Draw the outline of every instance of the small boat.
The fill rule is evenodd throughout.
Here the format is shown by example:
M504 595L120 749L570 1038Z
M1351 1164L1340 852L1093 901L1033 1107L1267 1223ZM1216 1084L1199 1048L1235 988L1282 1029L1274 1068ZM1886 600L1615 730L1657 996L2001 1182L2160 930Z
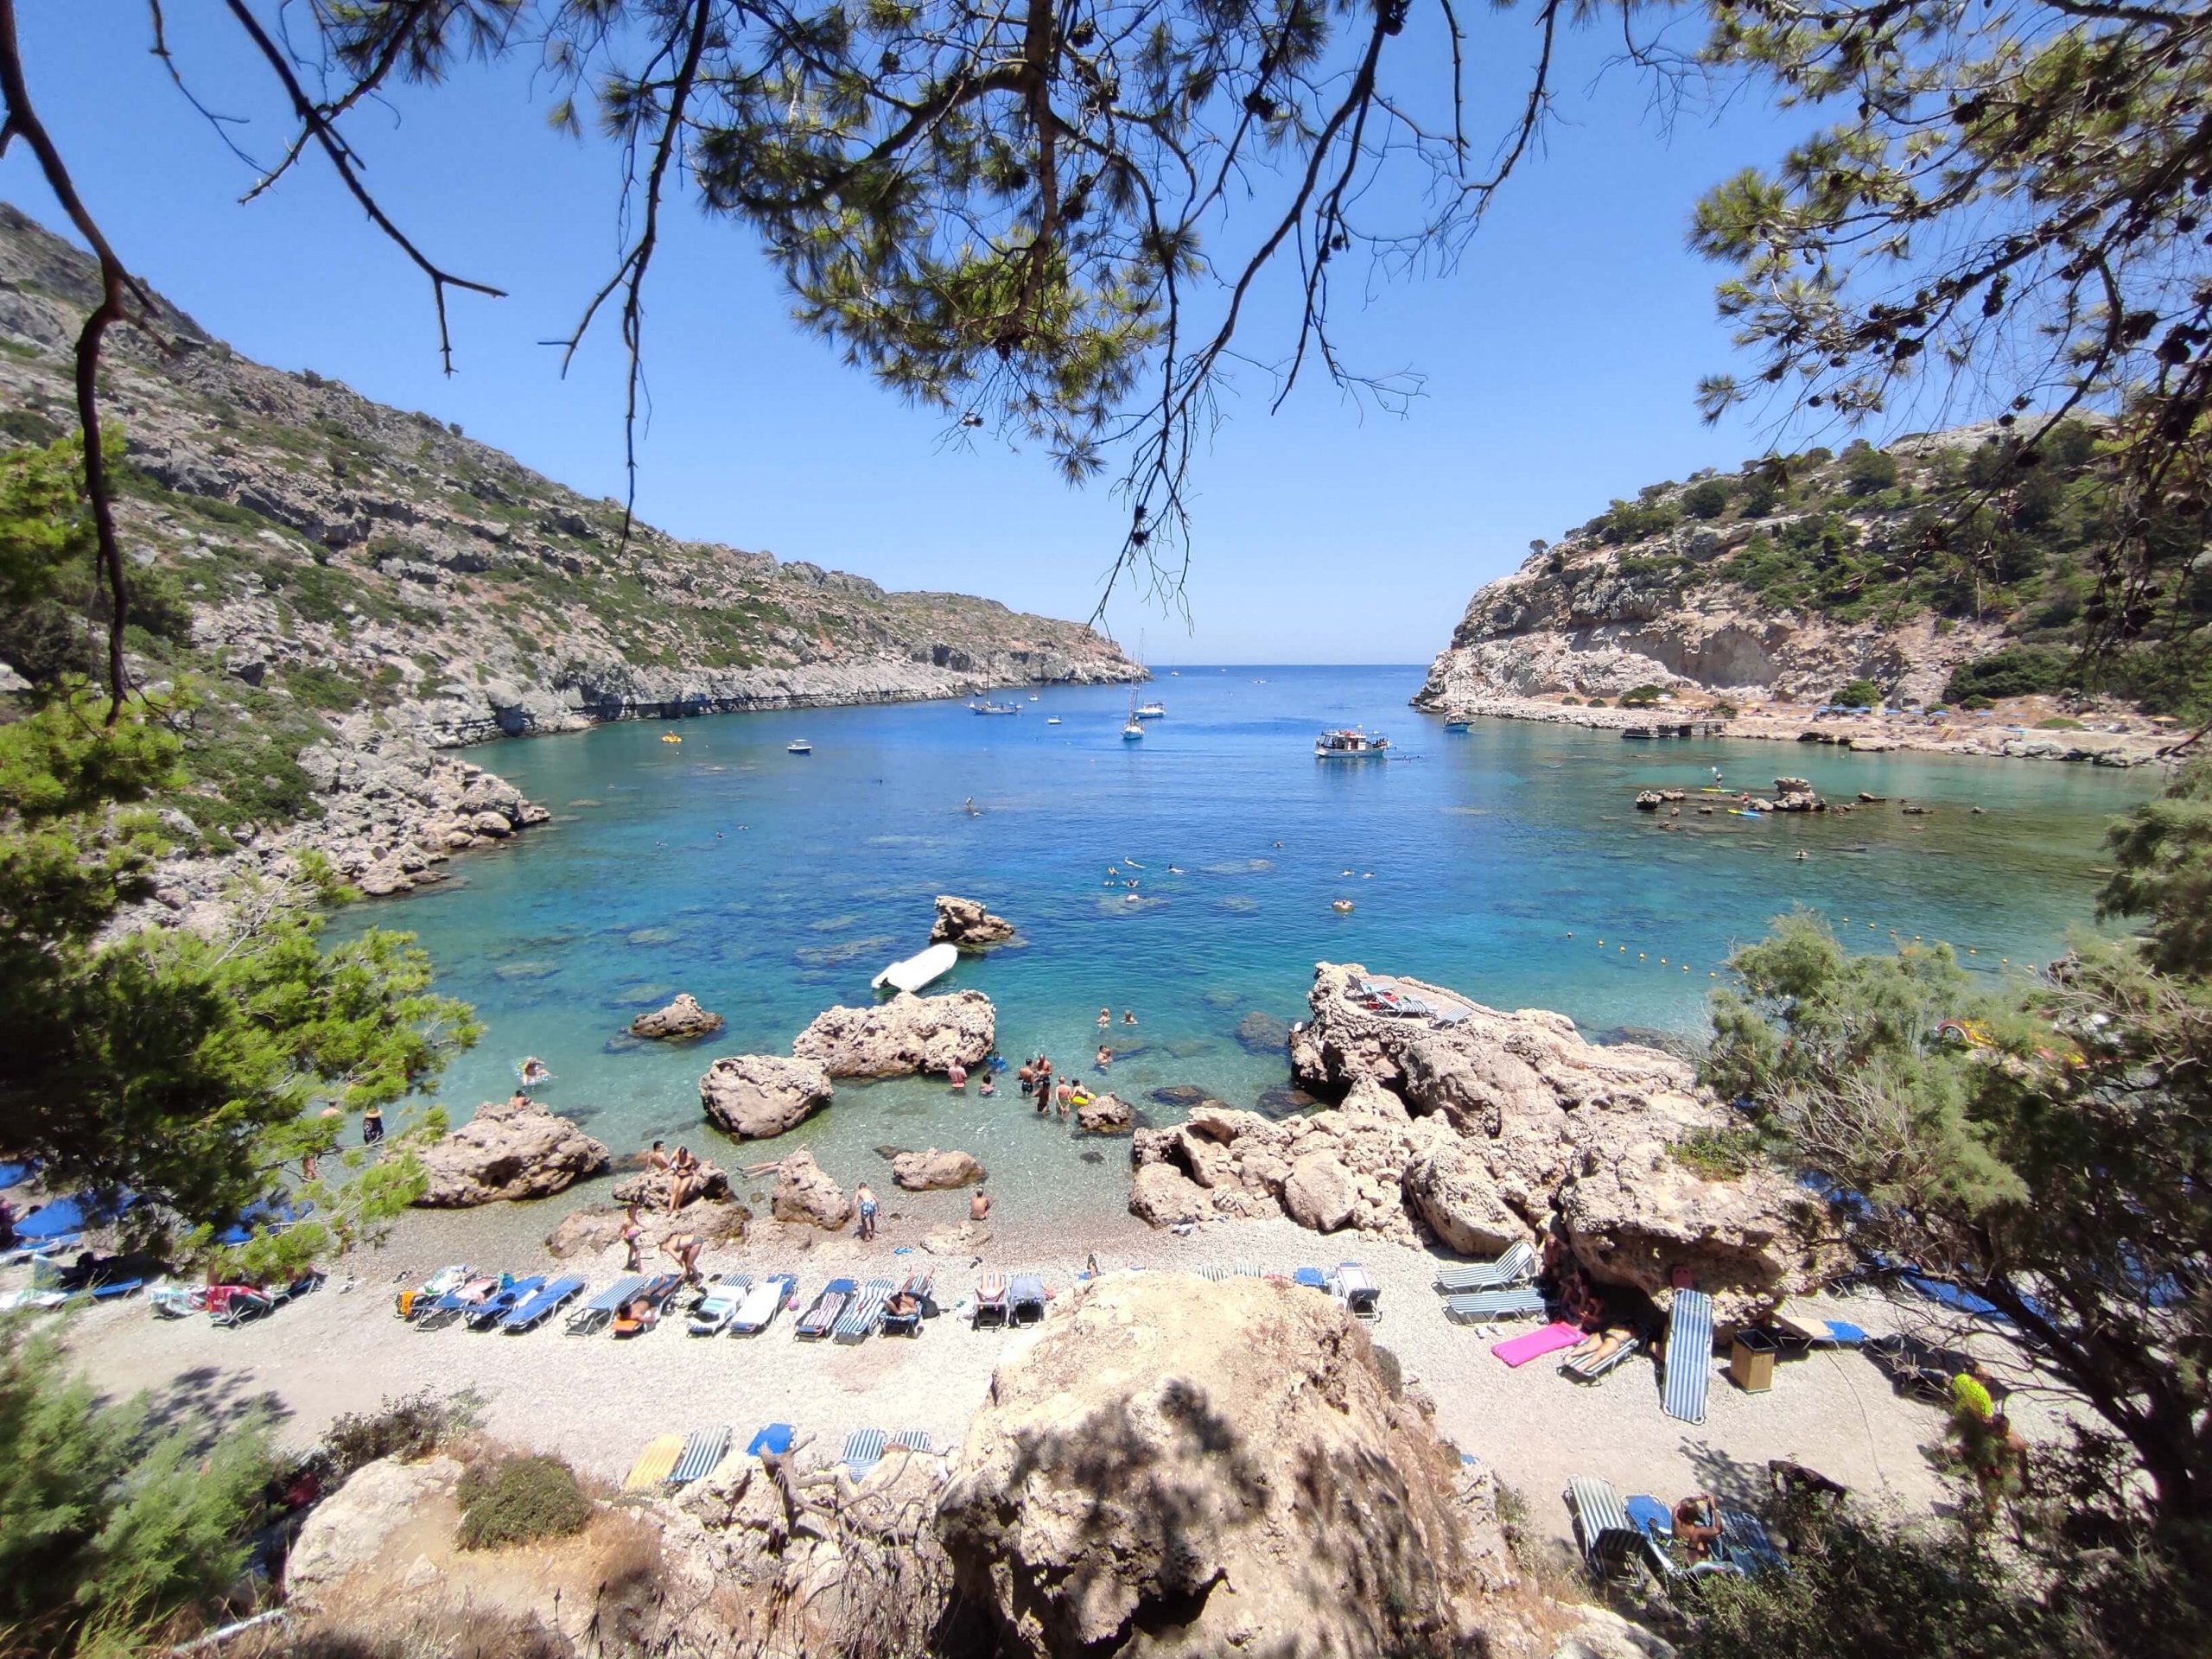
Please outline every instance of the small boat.
M887 986L901 991L915 992L944 975L957 963L958 952L951 944L933 944L912 957L893 963L870 981L872 988L881 989Z
M1470 723L1466 719L1451 719L1446 721L1445 728L1447 733L1465 733L1469 730Z
M1166 712L1163 703L1154 701L1138 706L1134 711L1133 717L1139 721L1163 719Z
M1039 701L1039 694L1033 692L1029 695L1028 701L1033 702Z
M1315 741L1314 753L1318 760L1382 758L1389 748L1389 740L1381 734L1369 735L1358 728L1325 731Z
M664 734L660 736L659 741L665 744L681 744L683 741L682 736L672 734Z
M1011 702L999 702L985 700L969 704L971 712L983 715L1018 715L1021 711L1019 704Z
M1058 716L1049 716L1046 723L1050 726L1057 726L1062 723L1061 718Z
M812 747L810 741L803 738L796 739L787 746L785 753L795 755L811 755Z

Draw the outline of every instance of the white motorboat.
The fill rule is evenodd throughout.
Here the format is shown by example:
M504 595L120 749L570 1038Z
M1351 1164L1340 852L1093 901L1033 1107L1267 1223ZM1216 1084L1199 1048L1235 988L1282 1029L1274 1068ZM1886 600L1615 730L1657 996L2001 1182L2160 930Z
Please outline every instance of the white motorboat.
M793 740L787 747L786 753L794 755L811 755L812 747L810 741L803 738Z
M1154 720L1164 718L1166 711L1163 703L1154 701L1140 705L1135 709L1133 717L1139 721Z
M1046 721L1046 725L1054 726L1059 725L1063 722L1060 716L1049 716Z
M890 965L870 982L872 988L880 989L888 986L902 991L917 992L949 971L957 963L958 951L951 944L937 944L930 946L916 955Z

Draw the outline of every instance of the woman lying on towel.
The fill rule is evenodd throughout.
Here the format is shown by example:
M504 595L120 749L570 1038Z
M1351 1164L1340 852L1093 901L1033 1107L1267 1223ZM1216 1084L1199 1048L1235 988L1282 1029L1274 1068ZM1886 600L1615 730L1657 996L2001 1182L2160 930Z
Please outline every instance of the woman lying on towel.
M612 1334L619 1338L633 1336L651 1328L656 1324L658 1317L658 1309L652 1300L640 1297L628 1303L617 1314L612 1325Z

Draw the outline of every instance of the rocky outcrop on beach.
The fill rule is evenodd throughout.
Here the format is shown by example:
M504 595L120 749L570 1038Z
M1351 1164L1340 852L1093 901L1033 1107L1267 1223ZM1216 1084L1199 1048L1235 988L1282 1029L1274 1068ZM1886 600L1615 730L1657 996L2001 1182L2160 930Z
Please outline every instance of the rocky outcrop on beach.
M877 1077L949 1071L952 1066L973 1067L990 1053L995 1040L995 1008L985 995L972 989L926 997L902 992L887 1002L869 1007L833 1007L817 1017L794 1040L793 1052L798 1058L817 1061L831 1077Z
M611 1162L608 1149L568 1121L529 1101L484 1103L473 1118L441 1138L420 1155L429 1185L415 1204L429 1208L470 1207L503 1200L545 1198L565 1190L578 1180L606 1172Z
M1692 1134L1729 1128L1730 1114L1699 1087L1688 1064L1651 1048L1588 1044L1564 1016L1543 1011L1498 1012L1417 980L1372 978L1361 966L1319 963L1309 998L1313 1018L1294 1028L1288 1043L1294 1073L1303 1086L1339 1107L1280 1121L1249 1112L1201 1106L1178 1126L1136 1133L1130 1210L1154 1224L1282 1213L1319 1232L1351 1228L1413 1246L1431 1240L1477 1256L1556 1233L1595 1281L1633 1287L1664 1302L1676 1268L1688 1268L1730 1323L1811 1287L1835 1266L1815 1241L1814 1206L1794 1183L1762 1168L1725 1181L1697 1174L1672 1149Z
M987 1169L972 1154L961 1151L940 1151L932 1147L925 1151L899 1153L891 1160L893 1182L901 1188L911 1191L953 1189L981 1183L987 1179Z
M935 918L930 937L931 943L950 943L963 950L979 950L1012 939L1016 932L1012 922L988 912L979 901L950 895L938 895L935 900Z
M1484 1650L1484 1588L1475 1539L1483 1519L1460 1501L1459 1459L1382 1378L1364 1330L1325 1298L1257 1279L1210 1284L1179 1274L1110 1274L1049 1323L1043 1338L1001 1363L938 1506L937 1534L961 1595L988 1616L999 1650L1042 1658L1082 1651L1198 1659L1226 1653L1331 1655Z
M644 1014L633 1020L628 1028L632 1035L645 1039L660 1040L686 1040L714 1034L724 1029L723 1015L703 1008L690 993L680 993L665 1007Z
M657 1168L639 1169L615 1181L609 1194L618 1205L634 1205L658 1214L669 1211L676 1176L673 1171ZM715 1203L730 1199L734 1192L727 1173L713 1163L702 1160L684 1175L683 1210L704 1203Z
M718 1057L700 1080L699 1091L705 1116L725 1132L740 1139L769 1138L784 1133L831 1102L834 1090L827 1070L809 1059L758 1055Z
M298 849L324 850L367 893L404 892L454 851L502 840L525 820L498 801L454 798L506 787L482 773L458 781L437 752L490 739L579 729L613 720L965 696L1006 684L1135 682L1145 672L1095 631L956 594L887 592L867 578L717 543L686 541L627 519L620 501L582 497L428 413L385 408L314 372L289 372L251 363L156 296L158 335L117 330L104 350L102 396L129 462L118 474L118 524L162 650L132 663L140 683L191 680L197 699L184 744L194 849L158 872L160 903L144 919L187 918L241 870L283 874ZM43 442L73 428L73 344L100 292L91 259L14 208L0 205L0 403L12 416L1 443ZM9 661L0 680L16 683L54 665Z
M1110 1093L1102 1093L1088 1096L1073 1109L1075 1126L1078 1132L1109 1135L1130 1133L1135 1126L1135 1108Z
M781 1160L777 1166L772 1205L772 1215L779 1222L801 1224L836 1231L852 1220L855 1205L836 1180L820 1167L810 1151L802 1148Z

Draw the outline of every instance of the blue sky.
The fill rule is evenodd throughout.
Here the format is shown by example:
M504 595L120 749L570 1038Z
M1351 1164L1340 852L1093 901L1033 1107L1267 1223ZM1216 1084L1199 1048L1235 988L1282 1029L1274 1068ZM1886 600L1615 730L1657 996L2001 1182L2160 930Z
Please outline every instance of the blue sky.
M1746 423L1704 428L1691 404L1699 373L1737 365L1710 297L1718 270L1685 252L1682 235L1697 194L1742 165L1774 158L1805 119L1741 98L1725 109L1687 108L1663 130L1636 74L1604 67L1618 39L1574 36L1556 73L1560 118L1450 275L1382 283L1342 330L1357 364L1423 373L1427 392L1402 419L1361 408L1312 378L1272 417L1264 379L1244 375L1198 474L1189 621L1128 599L1108 613L1116 635L1157 662L1417 662L1443 646L1471 592L1621 493L1760 452L1769 435ZM510 290L505 301L453 297L457 375L441 374L427 286L315 162L252 205L236 205L252 175L181 98L145 46L145 9L135 0L25 0L21 18L29 84L86 197L124 257L204 326L262 361L330 374L381 402L433 412L587 494L621 493L620 359L606 328L564 381L545 340L564 335L616 257L617 158L599 141L562 138L543 124L543 93L518 72L466 71L440 96L401 94L353 130L385 204L435 258ZM1060 616L1089 614L1121 522L1103 486L1069 490L1038 452L944 444L939 419L901 404L788 323L789 306L746 233L682 207L671 214L648 300L652 426L641 450L640 512L664 529L862 573L892 588L959 588ZM254 156L282 149L282 109L207 4L169 8L180 67ZM1480 111L1497 125L1533 41L1525 14L1470 15ZM59 216L19 144L0 165L0 193L52 224ZM1265 357L1289 342L1274 307L1247 347Z

